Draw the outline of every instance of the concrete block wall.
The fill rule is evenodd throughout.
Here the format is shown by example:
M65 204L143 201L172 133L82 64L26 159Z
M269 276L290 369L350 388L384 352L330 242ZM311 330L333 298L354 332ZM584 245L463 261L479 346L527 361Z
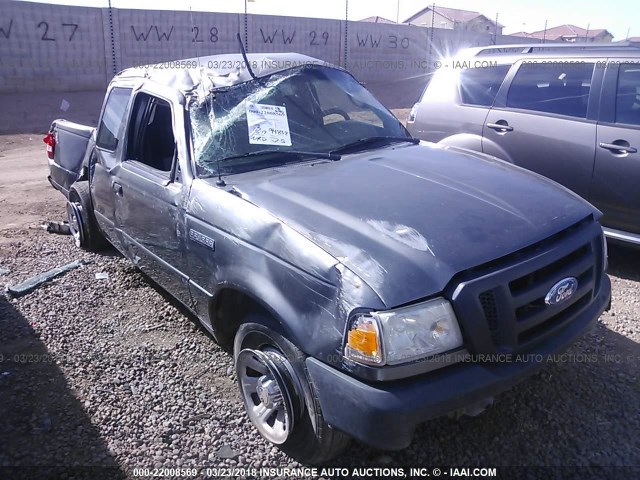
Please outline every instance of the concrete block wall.
M0 94L39 92L89 91L103 89L115 73L127 67L221 53L238 52L237 33L246 41L249 52L298 52L346 67L390 107L409 106L417 99L439 55L453 53L462 47L492 44L493 36L486 34L424 28L414 26L303 18L198 12L92 8L0 0ZM522 42L521 38L508 39L499 37L497 43Z
M240 28L238 15L234 14L180 11L176 12L136 10L114 10L117 14L117 35L120 51L117 57L119 70L127 67L223 53L238 52L238 46L236 35Z
M108 79L105 52L105 35L102 9L2 1L0 7L0 93L39 91L48 89L59 90L88 90L104 84Z
M317 58L336 65L342 65L343 51L343 37L342 22L338 20L282 17L277 16L247 15L248 51L257 53L288 52L294 52ZM240 15L242 37L244 40L244 15ZM237 43L234 51L238 51Z

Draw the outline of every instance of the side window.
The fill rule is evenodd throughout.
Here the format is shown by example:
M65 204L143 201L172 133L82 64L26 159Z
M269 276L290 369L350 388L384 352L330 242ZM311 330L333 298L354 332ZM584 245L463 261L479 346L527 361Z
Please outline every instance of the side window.
M462 103L467 105L484 106L491 107L503 81L511 66L512 65L500 65L495 67L466 69L460 72L459 83Z
M163 100L145 93L139 93L135 98L128 135L127 160L132 161L137 161L162 172L170 172L175 156L175 142L173 128L171 107L169 103Z
M125 112L131 93L131 89L123 88L113 88L109 94L98 130L96 145L101 148L111 151L115 150L118 142L117 135L124 118Z
M640 125L640 65L636 64L622 64L620 65L616 97L616 109L615 122L620 123L636 125Z
M507 107L559 114L586 119L589 94L594 67L594 63L579 63L559 62L557 63L527 63L522 65L516 75L510 87L507 98Z

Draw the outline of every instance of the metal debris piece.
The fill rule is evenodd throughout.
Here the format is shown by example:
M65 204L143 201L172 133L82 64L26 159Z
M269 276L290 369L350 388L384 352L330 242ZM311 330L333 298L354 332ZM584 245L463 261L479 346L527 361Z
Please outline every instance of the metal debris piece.
M70 235L71 233L70 228L67 222L56 222L50 221L52 222L47 222L42 225L42 228L46 230L49 233L53 233L63 235Z
M162 323L160 324L158 324L151 326L146 327L143 331L145 333L162 328L165 325Z
M5 268L1 268L0 266L0 276L6 275L10 273L10 270Z
M106 280L109 278L109 274L106 272L98 272L95 274L95 278L99 280Z
M55 268L43 273L34 276L17 285L7 285L5 291L7 294L14 297L18 297L29 293L41 285L69 271L77 268L89 262L84 260L77 260L75 261L60 267Z

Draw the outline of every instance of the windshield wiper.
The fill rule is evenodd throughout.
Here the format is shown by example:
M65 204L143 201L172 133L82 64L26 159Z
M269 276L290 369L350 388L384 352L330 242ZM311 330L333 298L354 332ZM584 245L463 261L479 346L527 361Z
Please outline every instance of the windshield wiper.
M290 150L260 150L258 151L254 151L239 155L230 156L220 160L221 163L237 159L254 157L258 156L275 155L292 156L309 157L313 157L321 159L326 159L334 161L340 160L341 156L332 152L328 153L324 152L314 152Z
M350 143L340 147L331 151L330 154L333 154L349 150L353 148L364 146L381 142L409 142L413 144L417 144L421 141L419 139L411 137L397 136L374 136L370 137L362 138Z

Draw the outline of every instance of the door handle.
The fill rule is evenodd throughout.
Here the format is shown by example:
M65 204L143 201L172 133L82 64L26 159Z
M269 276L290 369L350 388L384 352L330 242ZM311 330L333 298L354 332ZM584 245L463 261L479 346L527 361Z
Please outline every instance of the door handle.
M599 145L601 148L606 149L615 153L620 154L637 153L637 148L632 147L625 141L620 141L619 140L620 144L612 143L608 143L600 142Z
M112 182L112 187L116 195L122 196L123 192L122 185L117 182Z
M489 128L495 130L499 132L509 132L514 130L513 127L509 126L506 122L504 124L500 123L488 123L486 124L487 128Z

